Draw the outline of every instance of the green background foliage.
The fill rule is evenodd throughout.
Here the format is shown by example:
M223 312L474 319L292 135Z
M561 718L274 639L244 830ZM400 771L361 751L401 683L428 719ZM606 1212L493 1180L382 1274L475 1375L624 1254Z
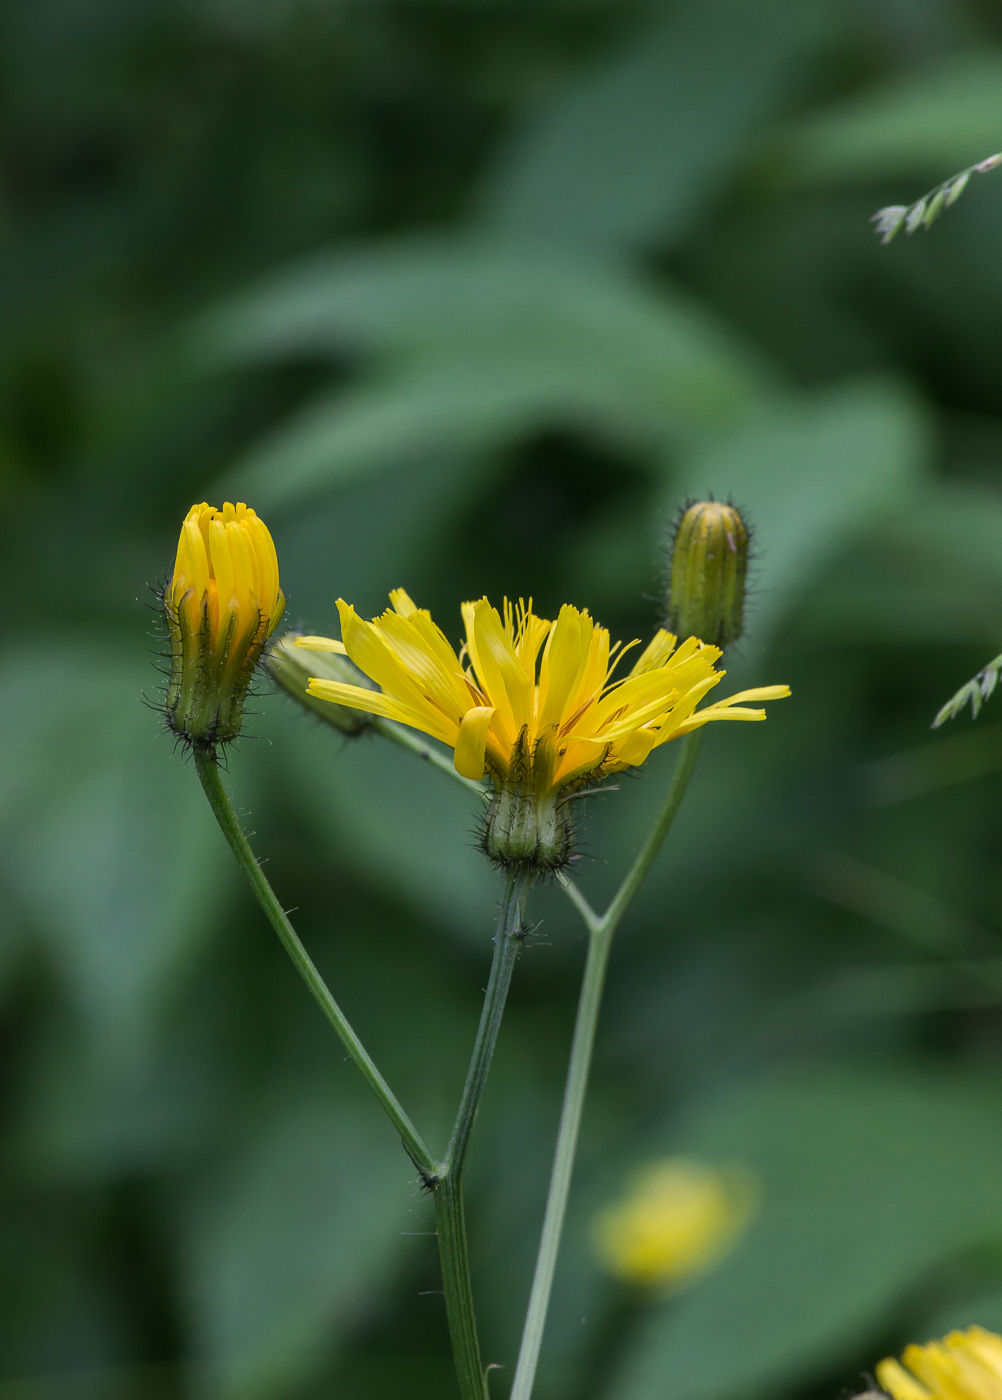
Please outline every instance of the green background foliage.
M755 522L757 561L748 635L728 661L730 686L788 680L795 692L762 726L716 726L671 842L618 937L538 1400L838 1400L885 1351L957 1322L1002 1327L1002 923L999 701L933 735L928 722L956 687L1002 648L1002 174L980 177L930 232L881 249L866 220L1002 146L1002 21L978 0L672 0L9 0L0 14L0 296L0 563L7 602L0 662L0 1022L3 1044L0 1222L0 1400L438 1400L454 1394L429 1206L405 1157L240 883L191 770L159 729L151 599L191 501L240 495L263 513L276 536L292 624L329 632L342 594L369 616L402 584L457 638L462 598L531 594L543 615L571 600L629 639L658 623L665 528L687 493L733 495ZM499 889L473 846L474 800L405 754L327 731L263 682L228 778L274 884L336 994L433 1147L442 1147L476 1023ZM571 911L551 888L539 893L473 1152L469 1210L476 1292L495 1396L510 1379L542 1208L584 941ZM667 1150L750 1164L762 1180L762 1214L731 1255L680 1297L644 1301L603 1276L592 1259L587 1224L639 1163ZM587 803L578 876L597 904L609 894L660 803L673 758L662 752L637 779Z

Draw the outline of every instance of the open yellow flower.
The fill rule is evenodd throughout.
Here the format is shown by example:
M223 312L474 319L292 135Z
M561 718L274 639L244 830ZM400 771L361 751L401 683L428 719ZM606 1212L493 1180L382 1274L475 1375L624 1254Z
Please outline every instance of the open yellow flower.
M903 1354L903 1365L892 1357L881 1361L876 1368L876 1377L881 1387L896 1400L998 1400L1002 1393L1002 1337L978 1326L973 1326L964 1331L953 1331L941 1340L907 1347Z
M351 606L338 599L343 642L317 637L299 637L298 646L343 653L382 687L382 694L321 678L310 679L310 692L316 696L399 721L443 741L454 749L455 768L464 776L480 780L486 772L503 784L513 776L546 793L643 763L654 748L713 720L763 720L766 712L742 707L742 702L776 699L790 694L786 685L749 689L698 711L697 704L726 674L714 669L721 650L692 638L676 649L674 637L661 629L622 679L612 679L617 664L630 648L610 647L609 633L583 611L565 604L555 623L534 615L530 604L504 605L503 618L486 598L461 606L467 636L459 657L426 610L419 610L401 588L390 595L393 607L371 622L362 621Z
M721 651L692 637L677 649L674 636L660 630L624 676L614 679L615 670L631 647L610 646L610 634L582 610L565 604L555 622L534 615L531 602L507 603L500 614L486 598L461 606L467 638L458 655L426 610L419 609L401 588L390 594L392 608L368 623L348 604L338 599L343 641L303 636L298 644L316 651L343 652L382 689L380 693L318 677L310 680L311 695L401 722L451 746L457 771L470 779L492 778L498 791L510 790L534 808L529 826L537 828L558 795L645 761L653 749L712 720L764 720L765 711L743 707L741 702L774 699L790 694L786 685L747 690L697 711L698 703L724 676L714 668ZM544 832L544 847L557 837ZM556 854L542 864L561 864ZM511 813L516 826L525 814Z
M637 1172L625 1197L602 1212L594 1222L593 1237L598 1256L609 1272L626 1281L654 1287L679 1286L710 1268L733 1244L748 1225L758 1203L758 1189L753 1177L743 1168L720 1168L685 1158L667 1158Z
M280 588L277 556L270 532L254 511L242 503L225 503L221 511L204 502L191 508L182 526L173 573L163 594L171 647L171 669L166 708L168 723L179 736L192 743L211 744L229 741L239 732L243 704L251 674L264 645L282 615L285 600Z

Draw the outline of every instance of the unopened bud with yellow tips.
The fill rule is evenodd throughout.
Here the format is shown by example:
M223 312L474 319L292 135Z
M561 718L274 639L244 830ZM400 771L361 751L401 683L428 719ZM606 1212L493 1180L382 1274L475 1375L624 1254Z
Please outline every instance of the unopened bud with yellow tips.
M372 726L372 716L362 711L322 699L308 690L312 677L359 687L374 688L368 679L345 655L330 651L327 639L309 637L290 631L275 641L266 653L265 664L270 674L290 697L344 734L356 736ZM320 644L317 650L309 646L314 639Z
M737 507L710 500L689 505L683 512L676 527L671 554L667 627L682 642L692 637L721 648L738 639L743 633L749 533Z
M245 504L225 503L221 511L203 502L191 508L182 526L174 569L162 595L170 640L170 672L165 710L168 725L176 735L196 748L210 748L235 739L240 732L243 708L250 680L265 644L283 613L285 602L279 583L277 556L269 530Z

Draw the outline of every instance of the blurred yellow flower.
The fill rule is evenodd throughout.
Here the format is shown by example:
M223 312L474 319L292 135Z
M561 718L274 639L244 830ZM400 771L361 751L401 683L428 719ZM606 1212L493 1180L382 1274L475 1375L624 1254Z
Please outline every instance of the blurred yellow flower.
M166 706L167 723L182 739L206 746L231 740L239 731L243 704L253 667L284 609L275 548L267 527L247 505L225 503L221 511L203 502L192 507L182 525L173 573L163 595L171 648L171 669Z
M746 690L697 712L698 703L725 675L714 667L721 650L692 638L676 648L676 638L661 629L624 678L612 680L614 668L631 647L611 646L608 630L596 625L587 612L565 604L555 622L534 616L531 603L505 604L501 615L486 598L461 605L467 636L459 657L426 610L420 610L401 588L390 594L393 607L369 623L361 620L349 604L339 599L343 643L316 637L301 637L299 646L344 653L382 688L382 694L321 678L310 680L311 694L396 720L433 736L453 748L455 768L465 777L479 780L487 772L501 784L513 778L541 795L643 763L653 749L712 720L763 720L765 711L738 707L741 701L777 699L790 694L786 685Z
M976 1325L964 1331L953 1331L940 1341L932 1341L923 1346L911 1344L903 1353L902 1364L892 1357L881 1361L875 1369L879 1385L896 1400L997 1400L1002 1393L1002 1338Z
M636 1173L624 1198L603 1211L594 1221L593 1236L596 1252L607 1270L623 1280L650 1286L679 1286L706 1270L727 1251L746 1228L755 1211L759 1195L756 1182L746 1169L738 1167L717 1168L688 1158L669 1158L649 1165Z

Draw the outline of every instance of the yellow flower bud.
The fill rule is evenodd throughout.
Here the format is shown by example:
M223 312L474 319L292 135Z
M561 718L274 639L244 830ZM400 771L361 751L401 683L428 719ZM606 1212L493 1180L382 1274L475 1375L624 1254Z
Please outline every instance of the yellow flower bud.
M747 1226L757 1205L758 1191L755 1181L744 1168L717 1168L684 1158L668 1158L650 1165L637 1172L625 1197L605 1210L595 1220L593 1236L597 1254L609 1272L628 1282L649 1286L678 1287L712 1266L733 1244Z
M372 717L363 711L318 698L308 689L311 677L357 686L373 688L367 677L344 655L309 648L310 638L290 631L273 643L266 654L265 661L268 671L289 696L326 722L348 735L357 735L371 727Z
M722 648L741 637L744 625L744 610L749 534L739 511L731 505L708 501L688 505L678 522L672 547L667 626L682 641L693 637Z
M166 715L168 726L185 742L207 749L236 738L240 731L243 706L253 670L284 609L285 600L280 588L277 558L271 535L254 511L243 504L225 503L221 511L203 502L191 508L182 526L174 569L163 596L171 650Z

